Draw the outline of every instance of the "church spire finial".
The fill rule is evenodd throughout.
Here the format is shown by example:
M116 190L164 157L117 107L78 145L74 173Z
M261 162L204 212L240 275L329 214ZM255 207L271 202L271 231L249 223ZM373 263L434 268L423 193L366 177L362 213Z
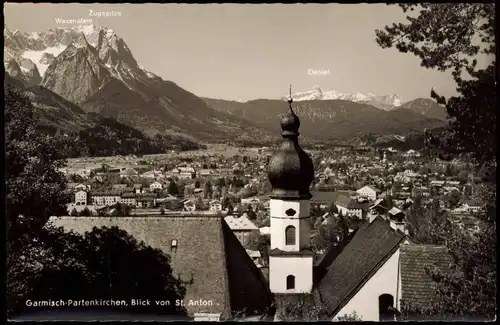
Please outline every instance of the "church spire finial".
M291 85L289 85L289 97L288 101L290 110L293 114L294 113L293 110L292 106L291 105L293 102L291 87Z

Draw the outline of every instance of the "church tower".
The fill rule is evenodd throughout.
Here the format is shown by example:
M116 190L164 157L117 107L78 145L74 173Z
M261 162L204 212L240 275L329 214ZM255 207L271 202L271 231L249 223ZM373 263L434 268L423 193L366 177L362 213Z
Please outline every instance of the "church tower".
M310 202L311 196L309 188L314 178L314 170L312 161L308 154L301 149L298 143L300 121L292 108L292 97L290 88L289 110L281 120L281 125L283 141L280 147L270 160L268 166L268 177L272 187L272 192L270 196L270 211L271 245L269 255L269 280L271 293L311 293L313 285L313 255L310 242Z

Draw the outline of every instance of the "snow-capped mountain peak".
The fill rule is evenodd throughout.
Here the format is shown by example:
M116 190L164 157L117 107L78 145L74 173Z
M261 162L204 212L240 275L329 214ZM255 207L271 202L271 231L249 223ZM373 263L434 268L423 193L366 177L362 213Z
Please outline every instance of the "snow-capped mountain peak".
M384 110L389 110L402 105L406 102L399 96L395 94L379 96L372 93L364 94L359 92L349 93L344 93L334 90L325 91L318 86L315 86L310 90L302 92L297 92L291 95L294 101L321 100L344 100L369 104ZM284 96L283 99L286 99L290 96Z
M82 32L85 35L89 35L93 33L98 30L96 26L94 24L91 24L87 25L81 25L74 27L74 30L78 32Z
M107 82L113 78L123 82L129 89L139 82L146 83L159 81L160 77L140 67L123 39L118 36L115 30L105 27L98 28L94 25L83 25L64 28L54 28L39 32L22 33L17 31L13 33L4 24L4 66L11 72L11 76L15 76L29 84L40 84L73 101L78 102L94 93ZM67 87L68 83L80 86L78 90ZM76 75L74 67L78 67ZM14 60L16 65L9 61Z

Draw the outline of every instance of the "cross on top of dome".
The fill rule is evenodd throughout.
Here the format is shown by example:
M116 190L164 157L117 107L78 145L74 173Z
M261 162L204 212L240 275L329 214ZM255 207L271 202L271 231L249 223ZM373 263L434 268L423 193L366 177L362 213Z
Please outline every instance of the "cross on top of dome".
M291 89L291 85L290 84L289 91L289 99L287 100L289 104L289 112L282 117L281 122L282 134L284 137L295 136L293 137L299 136L299 132L298 132L300 125L300 121L298 117L294 112L292 106L293 101Z

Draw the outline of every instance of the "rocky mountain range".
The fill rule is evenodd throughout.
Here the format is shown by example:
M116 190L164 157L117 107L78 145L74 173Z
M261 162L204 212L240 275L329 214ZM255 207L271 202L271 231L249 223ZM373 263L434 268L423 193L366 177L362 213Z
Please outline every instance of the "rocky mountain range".
M349 142L351 140L358 140L369 134L376 136L391 134L406 134L410 132L418 132L428 128L440 127L444 124L443 120L428 116L417 110L413 110L414 106L410 104L409 107L402 107L387 111L379 109L371 105L345 100L312 100L308 101L300 101L293 104L295 113L301 118L301 132L306 139L325 141ZM208 105L222 112L253 121L275 134L279 132L279 125L277 121L286 109L282 100L269 100L265 99L249 101L244 103L214 99L204 98ZM438 105L434 103L436 110Z
M201 98L170 81L166 80L141 67L124 41L111 29L88 26L50 29L43 32L23 33L10 30L4 25L4 66L11 83L17 82L37 93L50 98L38 101L44 102L50 99L53 107L62 105L65 114L59 114L54 123L46 113L44 122L62 127L75 126L89 113L115 119L120 123L135 128L148 135L162 134L205 142L228 142L238 144L266 144L276 141L279 130L278 118L287 110L287 104L281 100L257 100L241 102ZM406 103L397 95L382 96L355 94L343 94L331 91L325 92L315 87L312 91L294 94L296 110L302 121L302 132L307 135L305 141L350 141L368 134L382 135L391 134L402 134L442 125L444 108L429 99L420 99ZM54 102L54 94L65 100L64 105L59 99ZM68 103L75 106L67 111Z
M343 93L333 90L329 91L325 91L316 85L313 89L303 92L297 92L292 94L292 99L295 101L326 100L345 100L355 102L368 104L384 110L390 110L400 106L406 102L399 95L395 94L379 96L371 93L367 94L363 94L358 92L354 93ZM283 96L282 99L285 100L289 98L289 94L288 96Z

